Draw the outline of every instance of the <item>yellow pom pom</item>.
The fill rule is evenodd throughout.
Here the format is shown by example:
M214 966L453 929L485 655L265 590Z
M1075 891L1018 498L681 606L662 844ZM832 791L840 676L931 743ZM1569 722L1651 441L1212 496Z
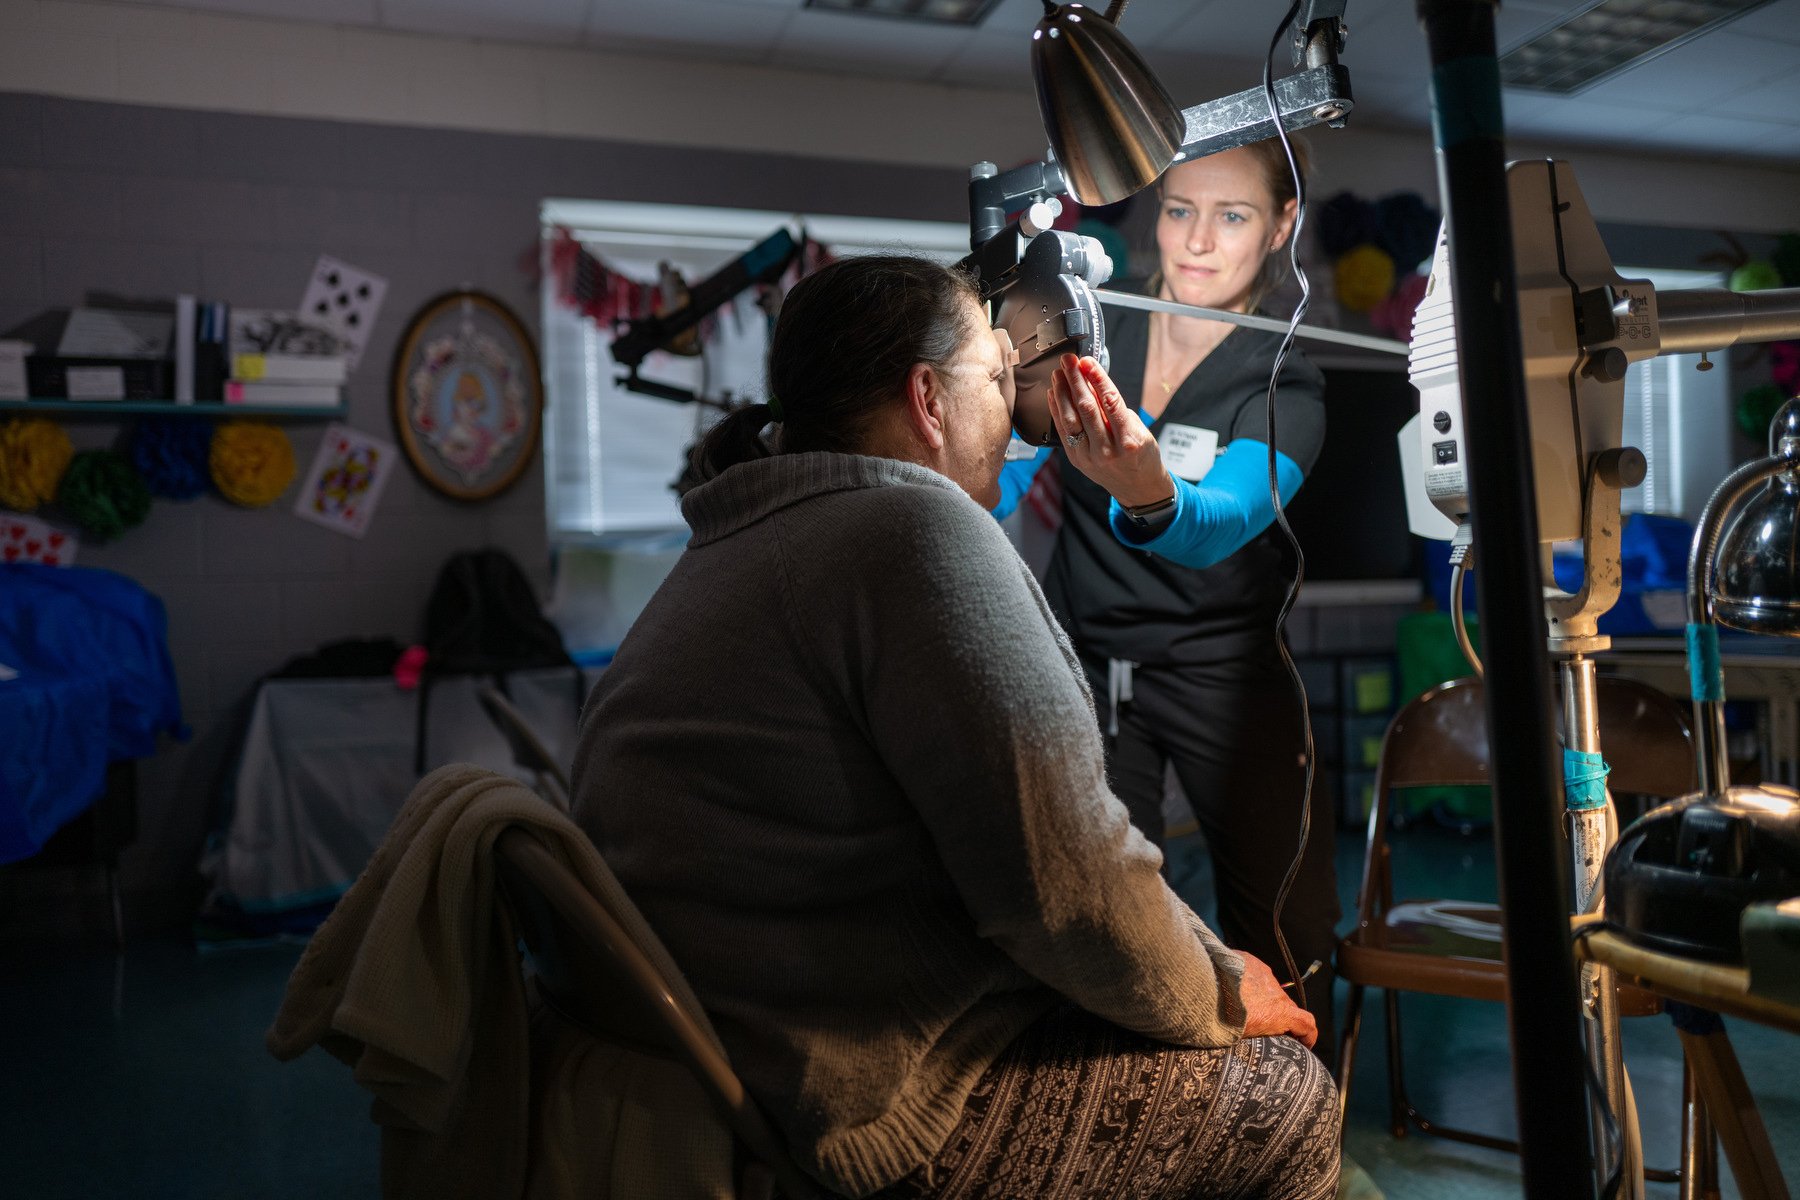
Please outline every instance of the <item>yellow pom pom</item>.
M296 473L293 447L286 433L277 426L264 422L233 420L221 424L213 436L209 454L210 469L215 486L228 501L247 507L260 507L272 503L288 488Z
M1351 312L1365 313L1371 310L1393 290L1395 279L1395 265L1391 256L1374 245L1364 244L1351 249L1338 259L1335 266L1337 298L1342 307Z
M66 433L52 421L41 417L19 417L0 427L0 506L20 512L30 512L54 497L59 483L74 454L72 443Z

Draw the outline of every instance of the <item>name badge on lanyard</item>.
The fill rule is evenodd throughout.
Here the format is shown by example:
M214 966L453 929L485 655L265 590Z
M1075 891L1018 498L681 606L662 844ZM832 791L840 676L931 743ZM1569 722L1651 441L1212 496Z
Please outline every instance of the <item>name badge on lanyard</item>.
M1171 473L1190 482L1198 483L1209 472L1216 458L1219 438L1217 431L1183 424L1165 424L1158 434L1157 439L1164 464Z

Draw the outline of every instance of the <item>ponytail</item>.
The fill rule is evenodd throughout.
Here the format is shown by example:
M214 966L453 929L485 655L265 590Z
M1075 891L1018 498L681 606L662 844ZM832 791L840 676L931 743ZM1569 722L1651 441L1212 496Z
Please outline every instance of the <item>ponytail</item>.
M690 473L701 482L712 479L730 467L773 455L775 450L761 433L775 418L774 409L767 403L757 403L734 409L710 429L691 452Z

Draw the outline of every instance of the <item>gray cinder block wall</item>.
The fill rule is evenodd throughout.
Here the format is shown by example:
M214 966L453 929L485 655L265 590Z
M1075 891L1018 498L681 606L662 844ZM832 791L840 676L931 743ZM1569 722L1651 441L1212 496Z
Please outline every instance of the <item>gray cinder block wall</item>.
M390 287L374 336L350 385L350 425L390 439L388 367L404 324L432 296L466 283L502 298L536 335L539 299L531 280L540 199L563 196L930 219L965 220L964 175L959 171L565 139L216 113L0 93L0 331L45 308L75 304L89 291L164 297L183 292L258 308L296 306L317 256L326 252L387 277ZM259 677L326 641L359 636L415 637L427 591L442 560L455 551L493 543L508 548L542 586L548 575L541 459L505 496L472 506L437 495L404 469L391 480L372 528L358 541L293 518L293 492L268 510L245 511L213 498L156 504L146 524L110 545L84 545L80 563L130 574L165 600L191 742L169 745L141 766L140 836L123 863L129 918L139 926L182 921L197 897L195 866L242 708ZM102 926L95 877L68 871L0 871L0 935L34 936ZM112 444L123 425L75 419L64 423L80 446ZM287 423L303 475L324 422Z

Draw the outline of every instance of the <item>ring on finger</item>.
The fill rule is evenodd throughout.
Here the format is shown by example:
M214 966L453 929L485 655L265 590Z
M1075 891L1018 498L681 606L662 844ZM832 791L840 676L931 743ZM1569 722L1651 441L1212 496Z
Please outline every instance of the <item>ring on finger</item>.
M1065 441L1071 446L1083 441L1086 437L1085 431L1078 431L1067 435Z

